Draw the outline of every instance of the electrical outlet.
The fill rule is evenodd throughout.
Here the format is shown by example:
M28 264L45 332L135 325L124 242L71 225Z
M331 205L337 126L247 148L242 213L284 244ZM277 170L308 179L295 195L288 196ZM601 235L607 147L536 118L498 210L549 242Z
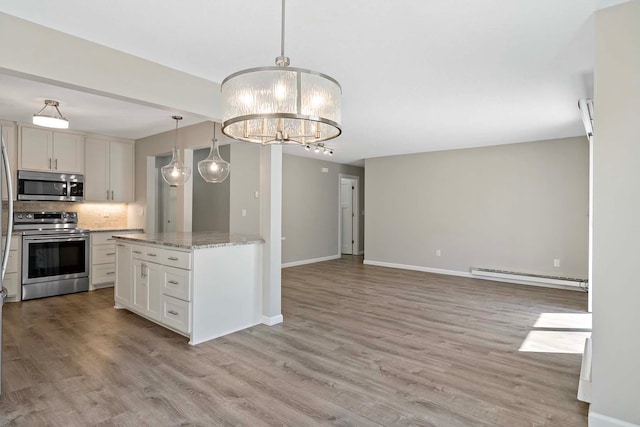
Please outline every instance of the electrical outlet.
M242 209L241 213L242 215L242 217L246 217L247 215L247 211L246 209Z
M107 208L105 208L104 210L103 208L102 214L104 218L109 218L109 212Z
M137 212L138 214L138 216L143 216L144 214L144 208L138 208Z
M560 259L554 259L553 262L554 267L560 267Z
M436 250L436 256L439 257L441 256L441 250L437 249L439 250Z

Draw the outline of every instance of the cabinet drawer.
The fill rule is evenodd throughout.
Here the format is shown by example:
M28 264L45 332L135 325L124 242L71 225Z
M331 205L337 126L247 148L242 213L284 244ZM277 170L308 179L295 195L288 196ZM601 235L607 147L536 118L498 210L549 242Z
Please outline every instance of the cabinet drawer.
M162 299L163 310L162 311L161 322L183 333L191 333L191 316L190 312L191 308L191 303L180 300L163 294Z
M17 273L19 272L20 264L20 255L19 251L10 250L9 253L8 261L7 266L6 273Z
M91 271L91 283L94 284L109 283L115 281L115 263L108 264L104 264L96 265L92 266Z
M145 252L147 248L143 246L137 245L131 245L132 254L132 258L139 259L145 259L144 256Z
M110 244L115 243L115 239L111 236L118 233L110 232L92 232L91 235L91 240L93 245L95 245Z
M163 293L167 295L187 301L191 301L191 285L190 280L191 272L187 270L177 269L178 268L165 267L165 276L163 288Z
M92 251L91 264L97 264L114 263L116 250L115 249L115 244L110 245L105 245L93 246Z
M142 258L148 261L156 263L162 263L162 249L155 247L141 246L142 254Z
M8 297L13 297L19 294L21 289L20 283L18 279L18 273L9 273L7 272L2 282L3 286L7 289L7 293Z
M169 266L184 269L191 269L191 252L183 252L172 250L162 249L162 264Z

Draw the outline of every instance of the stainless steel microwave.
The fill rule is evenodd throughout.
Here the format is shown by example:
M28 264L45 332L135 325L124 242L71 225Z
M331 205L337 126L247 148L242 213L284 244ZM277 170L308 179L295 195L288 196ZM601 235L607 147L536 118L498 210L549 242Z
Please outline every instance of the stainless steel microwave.
M84 179L83 175L75 174L48 172L39 172L18 170L17 197L18 200L31 201L59 201L76 202L83 201Z

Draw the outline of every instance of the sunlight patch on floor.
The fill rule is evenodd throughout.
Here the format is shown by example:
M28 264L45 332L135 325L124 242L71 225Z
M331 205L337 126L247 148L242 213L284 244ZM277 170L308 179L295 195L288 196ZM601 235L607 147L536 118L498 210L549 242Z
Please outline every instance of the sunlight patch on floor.
M583 354L585 343L585 339L591 336L591 332L557 331L530 331L518 351L527 352L562 353L571 354Z
M575 329L592 329L592 317L591 313L542 313L538 318L534 325L534 328L552 328Z

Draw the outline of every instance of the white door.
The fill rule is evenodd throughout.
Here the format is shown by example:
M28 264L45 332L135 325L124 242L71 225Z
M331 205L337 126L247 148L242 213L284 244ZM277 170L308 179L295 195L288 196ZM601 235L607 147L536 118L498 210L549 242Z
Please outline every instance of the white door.
M132 144L113 141L110 144L110 182L111 200L119 202L132 202L134 199L134 189L133 185L134 179L134 145Z
M143 261L137 260L133 260L133 307L139 311L139 312L146 313L148 305L148 278L147 266Z
M341 252L344 254L353 254L353 246L354 242L353 227L354 216L353 207L354 181L350 179L341 178L341 183L341 240L342 238L341 247Z
M52 139L53 135L52 131L23 127L25 128L21 128L20 151L19 161L20 165L20 169L44 171L49 171L53 169L53 164Z
M162 306L162 290L164 283L164 273L163 268L161 265L153 263L147 263L147 286L148 296L147 315L153 319L157 320L161 320Z
M67 172L84 173L84 138L80 135L55 132L53 134L53 170L63 172Z
M87 201L104 201L109 200L109 141L87 138L85 147L86 161L87 166L85 176L84 199Z
M132 280L133 278L131 245L118 243L116 247L116 270L115 295L116 301L130 307L133 298L132 294L133 286Z

